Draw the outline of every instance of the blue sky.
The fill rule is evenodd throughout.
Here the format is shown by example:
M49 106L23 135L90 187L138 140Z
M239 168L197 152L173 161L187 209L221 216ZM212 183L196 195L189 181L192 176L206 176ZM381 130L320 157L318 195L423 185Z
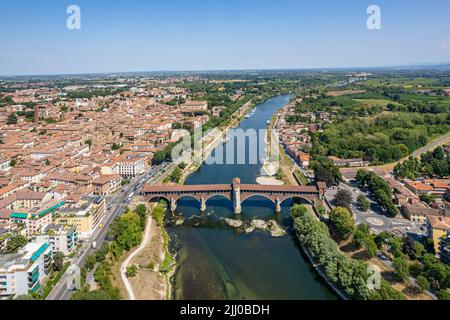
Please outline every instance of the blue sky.
M356 67L450 62L450 1L442 0L213 0L0 0L0 75L42 74L169 70L202 70L225 69ZM382 17L382 30L370 32L366 27L366 8L372 4L380 5ZM81 8L81 30L70 30L66 29L67 7L73 3Z

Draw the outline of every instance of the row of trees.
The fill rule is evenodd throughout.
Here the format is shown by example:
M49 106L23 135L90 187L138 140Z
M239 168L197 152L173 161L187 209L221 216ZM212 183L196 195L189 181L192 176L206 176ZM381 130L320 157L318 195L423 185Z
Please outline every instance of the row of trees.
M360 188L365 188L369 189L372 194L380 207L381 207L388 216L393 217L399 214L399 210L392 201L393 195L391 188L388 183L385 182L383 178L380 177L373 172L370 172L366 170L358 170L357 174L356 179Z
M365 300L378 299L383 300L404 299L403 295L394 289L383 279L380 290L370 290L367 284L368 276L368 266L365 262L352 259L348 257L340 251L336 243L331 239L329 231L325 224L316 220L313 216L308 213L305 207L297 205L293 207L291 213L294 220L294 227L300 241L306 248L316 262L319 263L328 280L345 293L350 299Z
M421 176L436 177L442 178L448 176L450 173L450 157L446 156L446 155L442 147L439 147L434 150L421 155L420 160L414 157L411 157L407 160L402 163L395 166L394 171L395 176L399 178L405 178L414 179Z
M309 167L313 170L315 175L316 181L325 182L329 187L333 186L338 185L341 180L342 182L342 176L338 167L334 165L332 161L326 157L318 155L314 155L314 159L311 162Z

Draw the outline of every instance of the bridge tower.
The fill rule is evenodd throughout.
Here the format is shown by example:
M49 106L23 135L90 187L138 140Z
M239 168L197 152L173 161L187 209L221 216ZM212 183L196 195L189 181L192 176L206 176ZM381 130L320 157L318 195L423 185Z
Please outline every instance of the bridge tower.
M241 212L241 200L240 183L240 179L238 178L234 178L232 184L232 196L234 211L235 214L240 214Z
M175 211L177 207L177 202L175 198L171 198L170 201L170 209L172 212L176 212Z
M278 196L275 201L275 212L277 213L281 213L281 202Z
M204 197L202 195L200 202L201 200L201 206L200 210L201 212L205 212L206 210L206 201Z

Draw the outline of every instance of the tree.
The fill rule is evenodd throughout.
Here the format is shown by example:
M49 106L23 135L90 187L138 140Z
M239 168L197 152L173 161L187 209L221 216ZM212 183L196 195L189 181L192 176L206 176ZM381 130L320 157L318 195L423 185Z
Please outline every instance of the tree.
M415 260L421 258L424 252L425 252L425 248L421 243L410 238L406 238L404 241L403 250L411 259Z
M22 247L28 243L28 242L27 238L21 235L14 235L9 238L9 239L6 246L6 252L9 253L15 252L21 247Z
M342 179L342 177L338 167L333 164L332 162L327 159L330 162L322 162L312 161L312 165L310 166L314 171L316 181L321 182L325 182L329 186L336 186Z
M93 269L97 261L95 253L91 253L87 258L85 264L86 269L89 271Z
M145 228L145 222L147 211L147 206L146 208L145 204L140 204L136 207L135 211L139 216L141 220L142 227Z
M366 196L365 196L362 194L360 194L357 199L358 206L359 206L361 210L366 211L370 208L370 203Z
M176 167L172 172L169 177L172 182L178 183L182 175L182 170L178 167Z
M111 148L111 150L112 150L116 151L114 150L119 150L122 146L119 142L119 144L114 143Z
M435 200L435 196L431 194L430 195L428 194L423 194L421 195L420 196L420 200L428 204L429 205L431 205Z
M64 263L64 254L61 252L55 252L53 256L53 269L56 271L60 271L63 269Z
M7 118L6 123L8 125L18 124L17 123L17 117L15 113L11 113Z
M13 167L17 165L17 160L14 159L10 161L10 166Z
M27 294L25 295L20 295L14 298L14 300L36 300L34 296L31 294Z
M340 189L335 196L334 201L336 206L338 207L342 207L346 208L350 210L351 205L352 201L352 195L350 191L344 189Z
M400 281L406 282L410 276L409 267L408 261L403 257L399 257L394 259L393 263L396 274L396 275Z
M330 218L332 223L335 228L338 235L340 239L345 240L349 239L355 230L355 223L348 209L341 207L337 207L330 212Z
M370 228L365 224L362 224L358 225L355 232L354 231L353 240L353 244L358 248L364 248L368 256L371 258L375 257L378 250L377 244L375 242L373 237L370 232Z
M363 244L367 254L370 258L374 258L376 255L378 251L378 248L373 238L374 237L369 237L367 238L366 238Z
M356 229L353 236L353 243L356 247L360 248L363 247L364 243L364 242L370 235L370 230L367 224L359 224Z
M114 300L106 290L100 289L92 291L86 290L88 289L82 289L84 290L79 290L74 293L71 297L71 300L93 300L97 301L106 300Z
M446 290L440 290L437 294L438 299L441 300L450 300L450 292Z
M311 255L322 267L328 280L343 291L349 299L356 299L360 300L375 299L381 300L392 299L404 299L403 295L392 287L382 278L381 290L370 291L367 286L368 272L366 263L348 257L340 251L337 245L330 236L327 225L322 222L320 222L305 210L304 206L297 205L292 208L291 213L294 223L294 228L299 239ZM338 208L347 211L347 215L349 210L343 208Z
M424 268L424 266L419 262L415 262L411 264L409 268L411 276L417 278L423 272Z
M377 189L374 194L377 200L377 202L389 217L394 217L398 215L399 214L399 210L398 209L394 204L391 197L386 194L385 190Z
M127 267L126 270L126 277L128 278L132 278L136 276L139 269L137 265L135 264L132 265Z
M416 282L422 292L430 290L431 286L430 283L426 277L422 275L420 275L416 278Z

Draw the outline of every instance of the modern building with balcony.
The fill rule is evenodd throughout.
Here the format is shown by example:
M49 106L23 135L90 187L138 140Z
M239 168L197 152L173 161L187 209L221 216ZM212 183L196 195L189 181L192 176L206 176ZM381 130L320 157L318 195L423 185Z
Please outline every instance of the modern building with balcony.
M52 224L45 228L42 234L38 234L32 237L32 242L48 242L51 247L53 252L61 252L66 256L72 253L76 247L78 243L78 232L74 226L66 226L59 224Z
M84 239L88 238L99 224L101 220L105 215L106 211L106 198L101 196L89 197L91 196L84 196L78 203L71 207L64 208L58 211L55 217L55 223L70 226L74 226L77 232L79 237Z
M37 242L28 244L15 253L0 255L0 299L35 293L40 289L44 280L51 270L53 259L53 252L48 242Z

